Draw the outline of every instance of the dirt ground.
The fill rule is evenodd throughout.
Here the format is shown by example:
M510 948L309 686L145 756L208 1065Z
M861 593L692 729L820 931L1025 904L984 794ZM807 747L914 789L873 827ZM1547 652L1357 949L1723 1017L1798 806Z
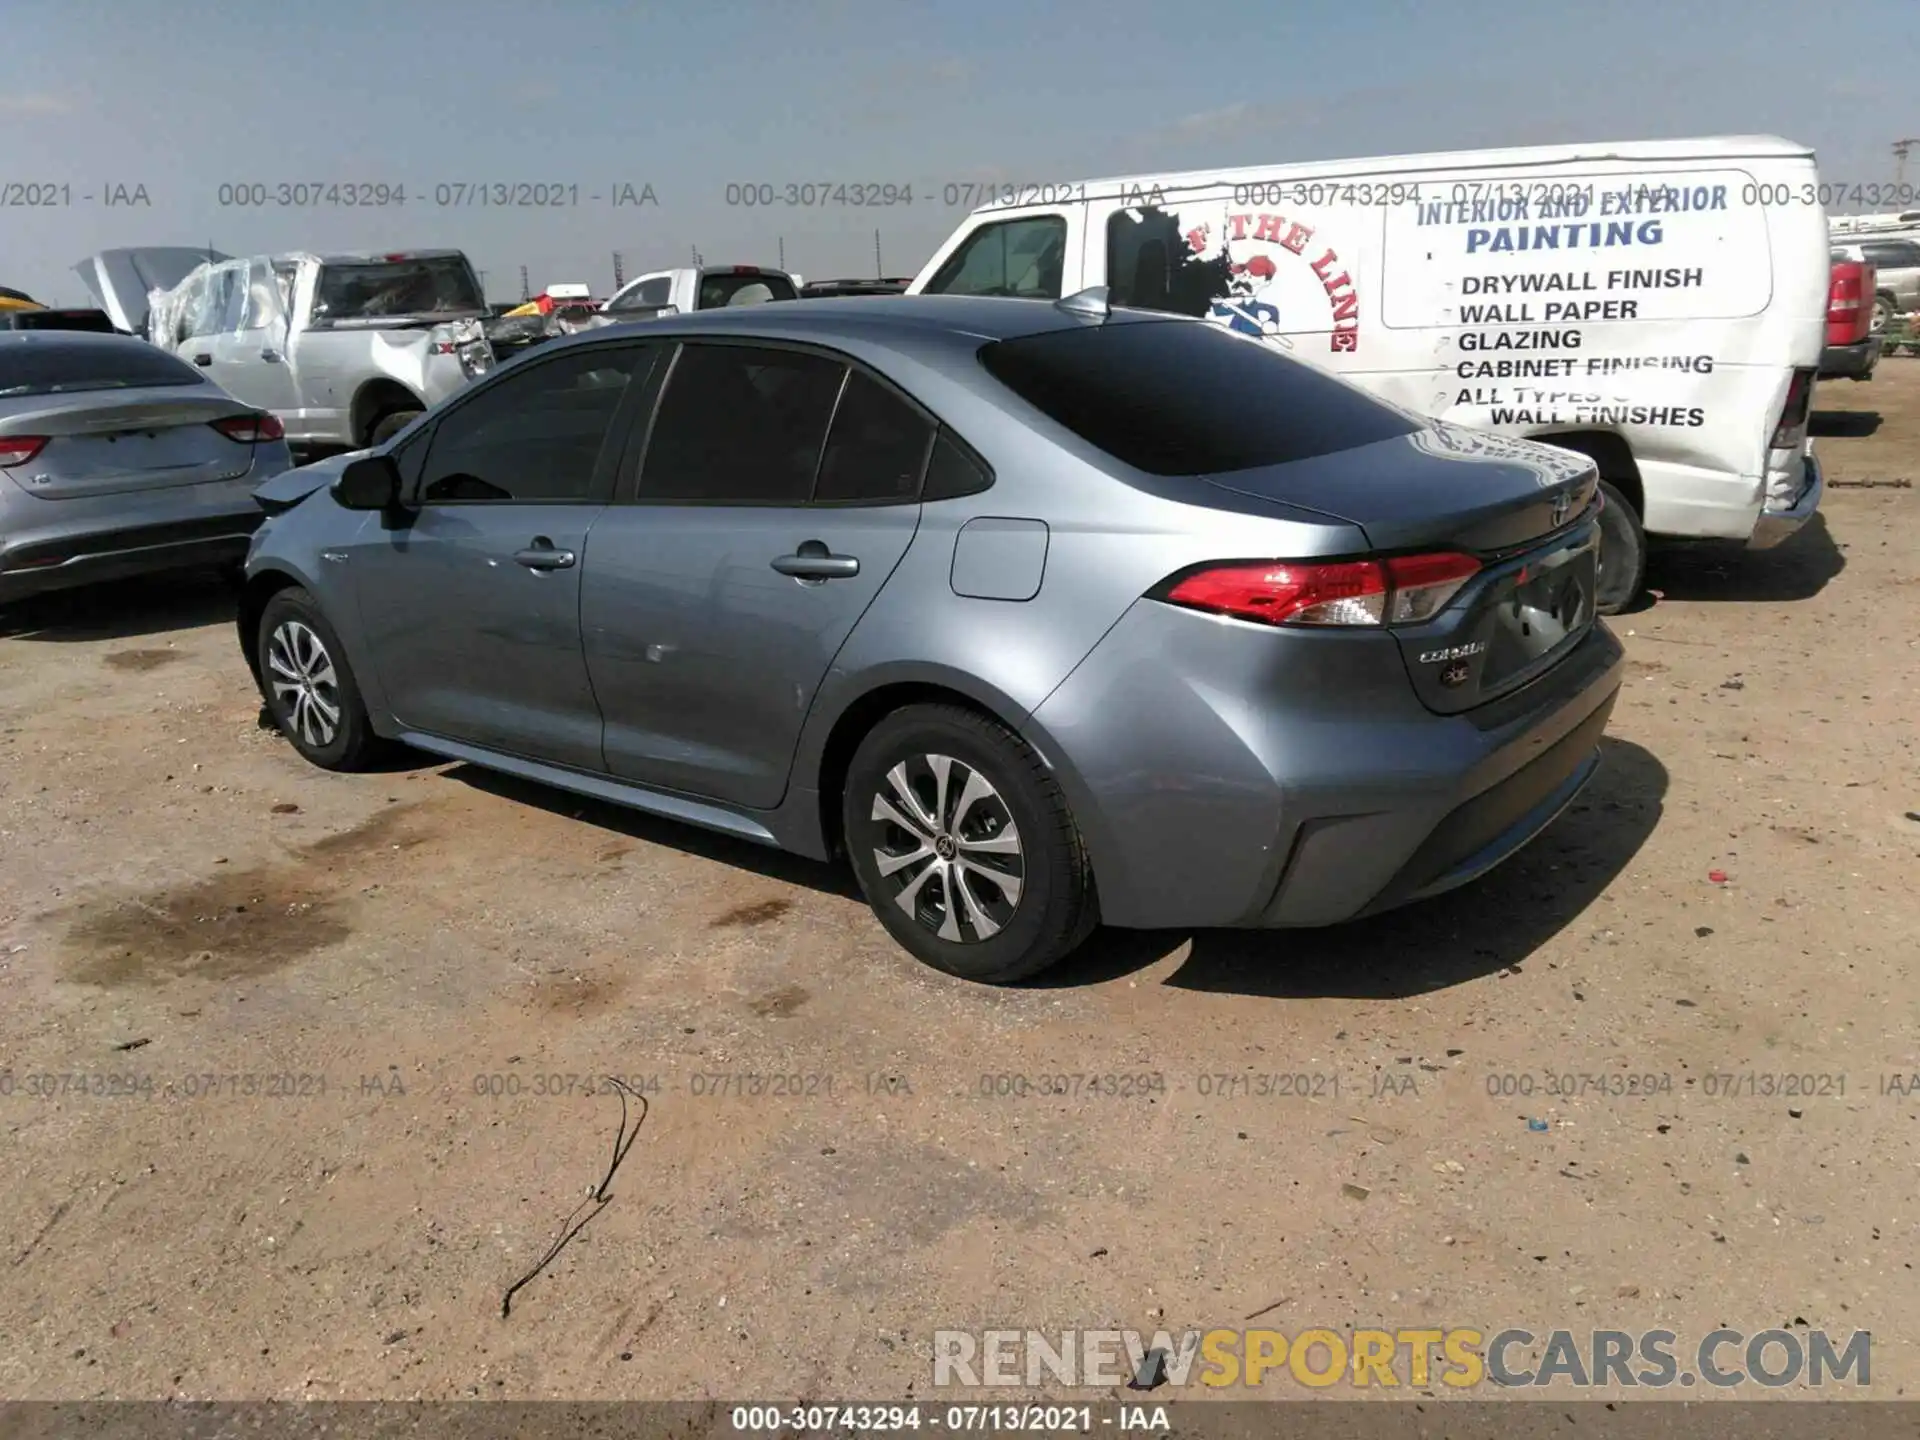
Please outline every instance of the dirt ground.
M1771 556L1688 553L1656 561L1653 602L1616 622L1632 660L1599 779L1541 841L1473 888L1379 921L1322 933L1101 935L1046 984L1001 992L944 980L897 953L837 872L451 765L332 777L261 729L222 588L173 580L51 599L0 613L0 1106L7 1176L0 1234L0 1394L13 1398L894 1398L929 1395L934 1329L1168 1328L1273 1325L1675 1329L1871 1329L1875 1396L1920 1385L1916 1236L1920 1047L1913 982L1920 888L1920 490L1834 487L1817 522ZM1920 473L1920 360L1896 360L1872 383L1823 386L1822 454L1837 481ZM608 1169L621 1111L608 1074L647 1092L651 1107L602 1209L502 1316L503 1291L539 1260ZM1552 1076L1655 1076L1650 1094L1549 1094ZM1047 1075L1087 1076L1078 1095L995 1093Z

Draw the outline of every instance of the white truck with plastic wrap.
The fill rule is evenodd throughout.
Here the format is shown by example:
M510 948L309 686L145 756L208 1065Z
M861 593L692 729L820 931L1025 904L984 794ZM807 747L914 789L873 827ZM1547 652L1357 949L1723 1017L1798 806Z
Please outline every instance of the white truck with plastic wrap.
M1740 541L1759 549L1778 543L1813 516L1823 489L1807 426L1824 341L1829 273L1827 228L1813 152L1783 139L1763 137L1574 145L1364 159L1006 187L996 203L976 210L930 260L908 292L1055 298L1105 286L1110 304L1196 315L1281 345L1409 409L1446 421L1579 450L1597 461L1606 487L1600 603L1611 613L1642 589L1647 535Z
M144 332L151 341L202 368L235 399L278 416L292 445L356 448L384 441L425 410L493 366L494 356L480 324L488 312L478 278L462 251L440 250L344 255L293 253L236 259L213 253L172 286L142 295L126 293L137 276L156 273L177 250L103 252L76 267L109 314L145 314Z

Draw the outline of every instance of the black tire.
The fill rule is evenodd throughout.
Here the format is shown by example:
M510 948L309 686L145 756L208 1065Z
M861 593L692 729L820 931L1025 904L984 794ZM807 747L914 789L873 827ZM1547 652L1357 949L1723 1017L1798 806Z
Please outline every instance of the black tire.
M863 739L850 764L842 802L843 835L860 886L878 919L898 943L922 962L951 975L986 984L1007 984L1035 975L1063 958L1085 939L1098 920L1097 904L1086 848L1059 785L1029 745L998 722L958 706L928 704L908 707L886 717ZM956 897L945 888L967 846L995 845L974 851ZM919 851L926 857L883 876L879 851L898 858ZM938 760L947 762L947 815L936 811ZM897 766L919 803L915 815L889 778ZM967 793L970 774L990 788L954 814ZM908 826L874 815L882 799ZM1020 883L1010 890L988 877L996 874ZM912 914L899 902L911 891ZM919 825L920 815L945 824Z
M1640 516L1627 498L1610 482L1602 480L1600 487L1605 502L1600 519L1601 541L1596 600L1596 608L1601 615L1616 615L1638 599L1644 587L1648 547Z
M387 746L374 732L339 637L310 593L297 586L277 591L265 605L254 640L267 709L276 726L302 756L318 767L343 773L367 769ZM309 678L312 700L302 705L302 694L290 684L303 673Z
M381 446L423 413L420 409L402 409L387 412L376 419L369 433L368 448Z

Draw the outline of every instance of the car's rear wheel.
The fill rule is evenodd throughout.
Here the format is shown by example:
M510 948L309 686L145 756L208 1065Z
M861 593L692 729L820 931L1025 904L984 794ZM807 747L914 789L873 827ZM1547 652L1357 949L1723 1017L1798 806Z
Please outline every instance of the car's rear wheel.
M1610 482L1602 481L1600 487L1605 501L1600 518L1601 540L1596 600L1596 608L1601 615L1616 615L1637 599L1643 589L1647 562L1647 543L1639 514L1624 494Z
M888 715L861 743L850 765L843 800L843 834L860 886L879 920L897 942L925 964L968 980L1003 985L1032 976L1061 959L1085 939L1098 917L1086 849L1059 786L1032 748L998 722L958 706L918 705Z
M1895 313L1895 303L1892 295L1883 292L1877 295L1873 313L1870 323L1870 334L1878 335L1885 331L1893 321Z
M257 659L268 708L276 725L305 759L322 768L348 772L366 768L384 746L373 729L339 638L311 594L298 586L275 593L264 608L257 632Z
M393 410L381 416L374 424L370 432L368 443L369 447L380 446L400 432L423 412L418 409Z

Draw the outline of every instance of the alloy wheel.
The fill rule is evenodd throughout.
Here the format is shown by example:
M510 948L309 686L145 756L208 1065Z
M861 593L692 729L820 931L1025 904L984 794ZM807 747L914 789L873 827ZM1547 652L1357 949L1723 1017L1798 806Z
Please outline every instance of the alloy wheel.
M1024 887L1025 855L1018 827L1004 798L984 773L948 755L924 754L893 765L873 797L870 818L880 826L872 858L893 902L923 927L949 943L977 944L1004 930L1018 908Z
M275 628L269 640L265 657L270 689L296 738L316 750L330 745L339 731L342 718L342 703L335 666L323 642L313 629L296 619L285 619Z

